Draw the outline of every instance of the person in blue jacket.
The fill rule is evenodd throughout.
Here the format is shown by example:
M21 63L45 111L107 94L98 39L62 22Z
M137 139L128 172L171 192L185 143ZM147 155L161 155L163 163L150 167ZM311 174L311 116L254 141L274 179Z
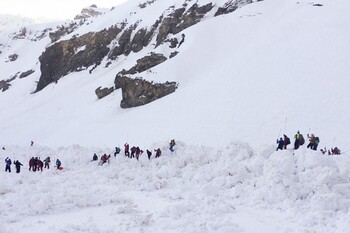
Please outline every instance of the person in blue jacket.
M278 146L276 150L276 151L281 150L283 150L284 145L284 141L283 141L282 137L278 140L277 141Z
M56 161L56 166L58 170L61 170L61 162L58 158Z

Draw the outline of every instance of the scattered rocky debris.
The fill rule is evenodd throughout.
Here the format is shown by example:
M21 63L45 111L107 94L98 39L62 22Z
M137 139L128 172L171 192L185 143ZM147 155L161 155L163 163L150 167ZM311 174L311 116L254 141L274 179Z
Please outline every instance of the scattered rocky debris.
M154 0L149 0L143 3L140 3L139 5L139 9L140 7L141 9L147 7L147 5L150 5L156 1Z

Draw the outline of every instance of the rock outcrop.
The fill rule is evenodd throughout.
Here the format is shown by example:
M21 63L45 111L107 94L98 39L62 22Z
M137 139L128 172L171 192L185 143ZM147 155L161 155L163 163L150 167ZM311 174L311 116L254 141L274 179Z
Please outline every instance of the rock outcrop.
M227 14L230 13L243 6L249 4L253 2L253 0L231 0L226 3L225 3L223 7L219 7L219 8L215 14L214 16L218 16L223 14Z
M121 30L115 26L96 33L90 32L79 37L76 37L69 40L58 42L47 48L45 52L41 55L39 59L41 63L41 75L35 92L38 92L51 83L56 81L70 72L80 71L86 69L90 66L95 65L99 65L103 58L108 54L110 50L108 46Z
M142 58L137 60L137 64L128 71L124 73L130 74L134 74L143 72L162 63L168 59L163 55L161 54L151 53L151 55L150 56L146 56Z
M103 10L102 12L101 9L97 8L98 7L94 4L89 7L82 9L82 10L80 14L75 16L74 18L75 20L79 20L83 19L84 20L91 17L95 17L99 15L103 14Z
M19 77L20 79L23 78L24 78L30 75L35 72L35 71L31 69L31 70L26 71L21 73Z
M168 45L171 50L169 54L169 59L175 56L180 52L176 50L185 40L185 35L182 33L182 38L177 34L185 29L194 25L202 20L204 16L209 13L216 16L229 13L242 6L253 2L253 0L229 0L222 6L216 6L215 2L204 5L199 5L198 2L187 0L177 8L172 6L164 10L164 13L151 25L143 25L143 19L133 20L130 24L127 17L120 22L115 22L112 27L98 32L90 32L83 35L77 35L68 40L60 41L63 35L72 34L80 25L85 24L86 18L79 18L81 23L74 21L68 26L61 26L56 31L48 33L52 43L42 54L39 59L41 63L41 75L35 93L41 90L51 83L56 82L69 73L89 69L90 74L104 60L106 68L114 62L117 62L119 56L127 56L132 52L136 53L141 51L146 47L149 49L156 48L161 45ZM97 88L95 92L99 99L113 92L114 88L122 88L123 98L121 105L123 108L139 106L150 102L174 92L177 86L176 82L167 82L163 84L154 84L143 79L140 75L133 77L135 74L139 74L166 61L168 58L161 54L150 53L150 55L137 60L137 64L129 70L120 71L116 76L115 83L115 87L107 88ZM95 16L101 13L96 6L92 6L83 10L87 15ZM155 4L155 0L147 0L145 3L139 4L139 8L143 10L150 5ZM130 15L136 14L136 12L131 12ZM216 8L216 12L212 11Z
M114 88L112 87L108 88L108 87L105 88L99 87L95 90L96 96L97 94L98 99L101 99L112 93L114 90Z
M186 8L181 8L177 9L171 14L163 19L161 24L159 27L159 32L157 36L157 41L156 46L159 46L166 39L169 34L176 34L193 25L199 22L204 16L207 12L211 11L213 7L212 3L202 6L198 6L195 2L186 12Z
M0 91L1 89L3 93L5 91L8 90L11 85L10 83L4 80L0 80Z
M18 54L12 54L8 56L8 61L12 62L17 60L18 56Z
M136 78L136 79L129 78L126 76L120 75L118 74L115 80L115 88L122 88L122 100L120 104L121 108L129 108L144 105L158 99L175 92L177 86L177 82L167 82L162 84L158 83L155 84L151 82L144 80Z

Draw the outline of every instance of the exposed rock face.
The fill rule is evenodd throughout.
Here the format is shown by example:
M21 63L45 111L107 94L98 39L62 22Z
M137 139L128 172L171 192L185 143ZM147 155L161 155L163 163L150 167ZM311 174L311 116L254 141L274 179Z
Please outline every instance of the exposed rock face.
M51 46L41 55L39 59L41 63L41 71L42 73L37 86L36 92L41 90L49 84L58 80L63 76L67 75L69 72L80 71L90 66L100 64L101 60L108 54L109 50L108 46L121 30L115 26L96 33L90 32L82 36L65 41L61 41Z
M133 31L133 27L132 27L130 28L129 28L123 32L118 42L118 46L114 47L109 56L109 58L113 60L115 59L122 54L127 55L130 53L131 49L131 35Z
M106 59L105 67L107 67L120 56L127 56L132 52L137 53L145 48L152 49L150 43L153 42L155 47L167 44L172 50L169 57L170 59L178 54L177 48L185 41L185 36L183 33L181 38L177 34L187 28L201 21L206 14L214 9L215 2L200 6L196 1L190 0L185 0L183 4L177 8L171 6L156 20L152 26L148 25L140 27L142 19L136 20L132 18L132 23L128 23L128 18L124 18L122 22L116 22L111 28L103 30L99 32L92 32L79 36L73 37L69 40L56 42L64 35L71 34L87 19L81 18L80 23L76 22L72 22L69 26L61 26L54 32L50 32L49 36L54 44L46 49L39 59L41 63L41 75L35 93L41 90L51 83L56 81L69 73L89 69L90 73L101 64L102 60ZM142 79L142 77L132 77L136 74L139 74L167 60L165 55L152 53L138 60L136 65L130 69L121 71L117 74L115 81L115 88L122 88L123 98L121 105L123 108L139 106L148 103L171 93L177 88L177 84L173 82L169 82L162 84L154 84ZM225 4L216 11L215 16L229 13L244 5L254 2L251 0L228 0ZM98 87L95 92L99 99L113 92L114 87L108 88L104 88ZM88 15L95 16L101 13L96 6L92 6L83 10ZM144 8L155 3L155 0L145 0L145 3L139 4L139 8ZM209 14L214 15L214 11ZM137 13L131 12L130 15Z
M159 28L159 32L157 36L157 42L156 46L159 46L166 38L170 34L176 34L189 27L199 22L204 16L207 12L211 11L213 7L212 3L203 6L199 6L195 3L185 12L186 8L181 8L177 9L171 14L167 17L163 19L161 24Z
M142 58L137 60L137 64L133 67L127 72L129 74L133 74L140 73L149 69L167 60L168 59L164 56L165 55L152 53L150 56L146 56Z
M230 13L243 6L249 4L253 2L253 0L231 0L226 3L225 3L223 7L220 7L217 11L214 16L218 16L223 14L227 14Z
M102 14L102 12L98 10L97 6L93 4L93 5L90 6L90 7L82 9L81 14L75 16L74 19L77 20L82 19L86 19L91 17L95 17Z
M148 81L140 79L132 79L118 74L115 80L115 88L122 88L122 96L123 98L120 104L121 108L129 108L144 105L174 92L176 91L177 85L175 82L168 82L161 84L154 84Z
M61 25L60 27L57 27L57 30L53 32L51 32L50 31L49 36L51 40L51 43L53 43L57 41L62 37L66 35L75 31L79 26L79 24L75 22L72 22L68 25L70 26L65 26Z
M108 87L104 88L99 87L95 90L96 96L97 94L98 99L101 99L110 94L114 91L114 88L113 87L107 88Z
M29 71L22 72L19 77L20 79L23 78L24 78L30 75L36 71L32 70L27 70Z

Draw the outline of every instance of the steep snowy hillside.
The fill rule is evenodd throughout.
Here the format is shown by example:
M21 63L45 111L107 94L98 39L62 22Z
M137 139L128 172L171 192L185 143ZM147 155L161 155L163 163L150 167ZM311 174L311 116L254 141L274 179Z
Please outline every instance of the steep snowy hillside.
M140 145L148 145L154 142L175 138L190 143L217 146L223 146L233 140L245 141L253 145L272 144L283 132L292 137L298 129L304 134L314 133L321 138L320 147L337 145L346 152L349 143L348 139L350 112L345 109L350 100L347 88L349 84L349 61L347 57L350 51L348 44L349 28L348 3L344 1L321 1L317 4L304 1L284 1L270 0L249 4L230 13L213 17L220 7L232 1L221 1L213 5L207 0L198 1L197 8L192 6L193 1L149 1L144 5L130 1L113 10L75 27L71 25L72 31L52 43L54 27L39 40L41 29L26 39L11 40L7 37L1 37L2 53L0 58L3 63L0 76L6 79L34 69L33 74L21 79L17 78L10 83L10 89L1 94L0 135L2 144L26 145L31 139L42 145L55 146L77 144L83 145L110 146L128 141ZM123 32L137 21L136 29L149 28L163 14L171 15L180 6L188 13L192 9L207 9L200 6L213 6L212 10L205 14L200 22L175 34L166 34L169 40L181 41L181 34L185 34L185 42L178 48L170 48L168 42L163 42L156 47L160 37L153 37L150 42L138 52L129 51L125 54L113 55L122 46L119 33L117 43L106 44L110 56L88 63L89 67L74 66L74 56L69 65L72 70L54 70L59 66L65 68L64 59L53 62L44 59L38 62L37 58L51 45L64 47L66 43L79 43L79 39L69 42L74 36L89 41L83 36L90 31L99 32L123 21L126 25ZM150 69L128 76L158 83L175 82L179 85L174 93L143 106L129 109L119 108L125 93L121 89L117 89L99 101L94 91L99 87L115 88L116 74L124 69L128 71L142 58L152 53L164 55L168 60ZM75 47L75 54L84 54L89 46ZM6 62L16 53L18 57L14 62ZM62 76L56 75L50 72L62 72ZM169 58L175 51L177 56ZM51 70L44 69L52 66Z

